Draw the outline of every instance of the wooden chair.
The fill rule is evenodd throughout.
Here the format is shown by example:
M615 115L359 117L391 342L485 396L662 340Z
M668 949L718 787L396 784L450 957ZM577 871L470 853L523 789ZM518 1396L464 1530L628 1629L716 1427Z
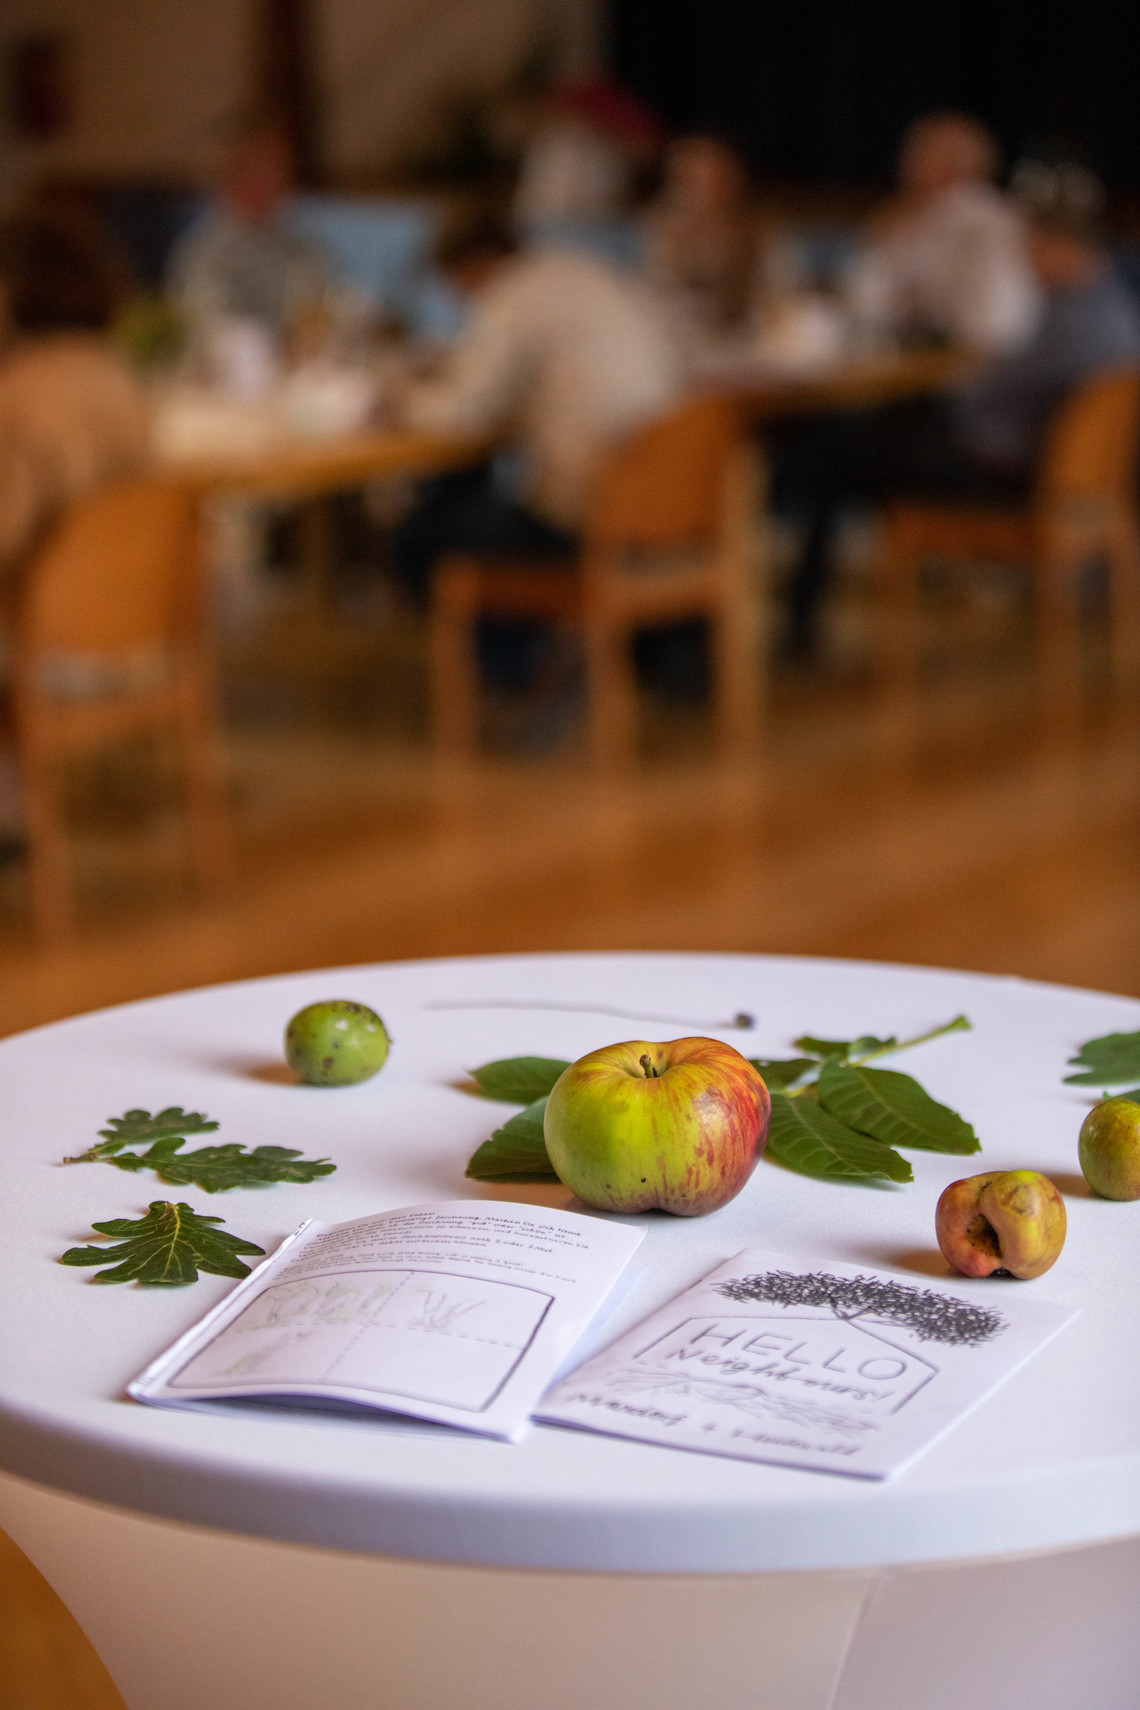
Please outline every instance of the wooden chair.
M636 749L637 697L631 642L635 629L701 616L708 618L712 636L716 720L720 741L727 750L745 751L757 740L760 717L759 613L754 571L756 515L755 461L730 403L699 398L641 429L613 450L600 473L578 561L567 565L453 554L439 566L434 589L431 628L432 708L436 748L441 757L469 756L477 745L478 685L474 640L480 615L535 618L581 631L585 644L591 753L600 766L628 764Z
M923 561L934 557L985 560L1028 566L1036 582L1038 667L1041 686L1053 699L1072 700L1079 682L1079 639L1075 593L1079 571L1099 556L1109 565L1112 641L1115 664L1124 674L1134 671L1140 639L1140 538L1136 502L1137 454L1140 437L1140 374L1130 369L1105 371L1083 384L1060 408L1050 429L1032 500L1021 509L904 500L889 507L885 519L883 567L887 614L883 643L887 676L912 687L917 662L918 572Z
M146 730L174 726L180 737L185 770L191 852L200 881L214 885L229 877L231 861L228 826L217 760L197 503L194 493L172 480L153 479L116 485L76 504L62 518L24 568L14 594L12 677L7 697L25 803L33 922L40 935L60 934L72 923L71 902L59 764L67 755ZM59 663L70 658L94 670L112 686L89 694L60 692ZM150 660L154 669L141 676L138 667Z

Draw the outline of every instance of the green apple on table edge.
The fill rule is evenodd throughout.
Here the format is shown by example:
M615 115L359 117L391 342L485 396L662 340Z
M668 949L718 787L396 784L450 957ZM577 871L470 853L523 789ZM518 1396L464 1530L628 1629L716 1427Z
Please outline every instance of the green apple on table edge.
M1101 1100L1085 1118L1079 1134L1079 1160L1083 1174L1094 1192L1103 1198L1124 1201L1140 1199L1140 1103L1124 1095Z
M608 1211L634 1213L657 1209L686 1217L711 1212L731 1200L746 1184L767 1140L771 1103L766 1085L756 1069L734 1047L706 1037L689 1037L665 1043L628 1040L584 1055L562 1073L549 1096L543 1123L550 1161L561 1181L589 1205Z

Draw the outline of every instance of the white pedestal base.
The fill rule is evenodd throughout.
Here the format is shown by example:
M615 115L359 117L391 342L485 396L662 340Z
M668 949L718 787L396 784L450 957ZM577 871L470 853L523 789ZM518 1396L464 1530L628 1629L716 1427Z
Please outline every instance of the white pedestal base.
M1140 1539L1057 1554L914 1569L747 1575L616 1575L513 1571L387 1560L251 1539L160 1521L75 1499L0 1474L0 1523L56 1589L103 1658L130 1710L202 1710L203 1705L259 1710L921 1710L1030 1704L1041 1710L1135 1710L1140 1676L1140 1642L1133 1613L1140 1593Z

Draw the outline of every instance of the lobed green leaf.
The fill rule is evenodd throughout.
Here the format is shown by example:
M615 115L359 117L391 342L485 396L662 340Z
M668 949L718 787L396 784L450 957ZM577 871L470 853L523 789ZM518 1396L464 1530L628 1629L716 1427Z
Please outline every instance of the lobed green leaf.
M125 1147L175 1137L183 1138L195 1134L216 1131L220 1123L206 1118L202 1113L186 1112L182 1107L172 1106L153 1114L143 1109L128 1110L123 1116L110 1118L106 1127L98 1131L103 1138L92 1150L99 1157L109 1156Z
M982 1149L973 1128L958 1113L934 1100L913 1077L894 1071L828 1061L824 1065L818 1083L819 1104L840 1122L888 1146L918 1148L936 1152L966 1155Z
M910 1165L891 1148L844 1125L811 1097L791 1098L777 1090L771 1094L772 1110L766 1155L789 1168L813 1177L848 1179L884 1179L905 1183L913 1179Z
M181 1137L157 1141L146 1153L126 1153L105 1157L103 1161L125 1171L136 1172L145 1168L153 1169L160 1179L172 1185L196 1186L209 1193L281 1183L305 1184L335 1172L336 1166L327 1159L305 1160L296 1149L273 1146L261 1146L251 1150L234 1143L200 1148L188 1154L179 1152L185 1142Z
M223 1221L217 1217L198 1214L186 1203L152 1202L145 1217L136 1220L116 1219L91 1224L97 1233L123 1238L118 1245L109 1247L86 1246L69 1249L59 1260L65 1265L81 1267L111 1266L98 1272L92 1281L99 1284L135 1282L143 1286L184 1286L197 1280L200 1272L239 1278L250 1273L237 1254L262 1255L265 1249L214 1227Z
M486 1096L506 1102L517 1102L528 1105L548 1095L559 1077L569 1065L568 1061L534 1056L523 1056L490 1062L470 1072L472 1078Z
M1065 1076L1066 1084L1101 1087L1137 1080L1140 1076L1140 1031L1129 1033L1113 1033L1086 1041L1068 1062L1085 1072Z

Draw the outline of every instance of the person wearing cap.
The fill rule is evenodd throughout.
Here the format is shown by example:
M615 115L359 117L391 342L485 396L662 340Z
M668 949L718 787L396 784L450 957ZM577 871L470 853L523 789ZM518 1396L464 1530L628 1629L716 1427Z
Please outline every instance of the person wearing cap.
M1031 334L1038 303L1020 212L991 182L998 165L998 149L989 128L968 114L945 112L921 116L905 134L899 156L899 193L873 221L866 249L854 265L849 281L850 304L855 318L870 335L909 342L949 342L993 356L1014 348Z
M646 107L617 83L602 77L581 77L554 87L543 100L537 125L523 156L512 212L514 220L523 231L539 231L559 223L610 220L626 209L638 168L652 159L661 142L661 127Z

